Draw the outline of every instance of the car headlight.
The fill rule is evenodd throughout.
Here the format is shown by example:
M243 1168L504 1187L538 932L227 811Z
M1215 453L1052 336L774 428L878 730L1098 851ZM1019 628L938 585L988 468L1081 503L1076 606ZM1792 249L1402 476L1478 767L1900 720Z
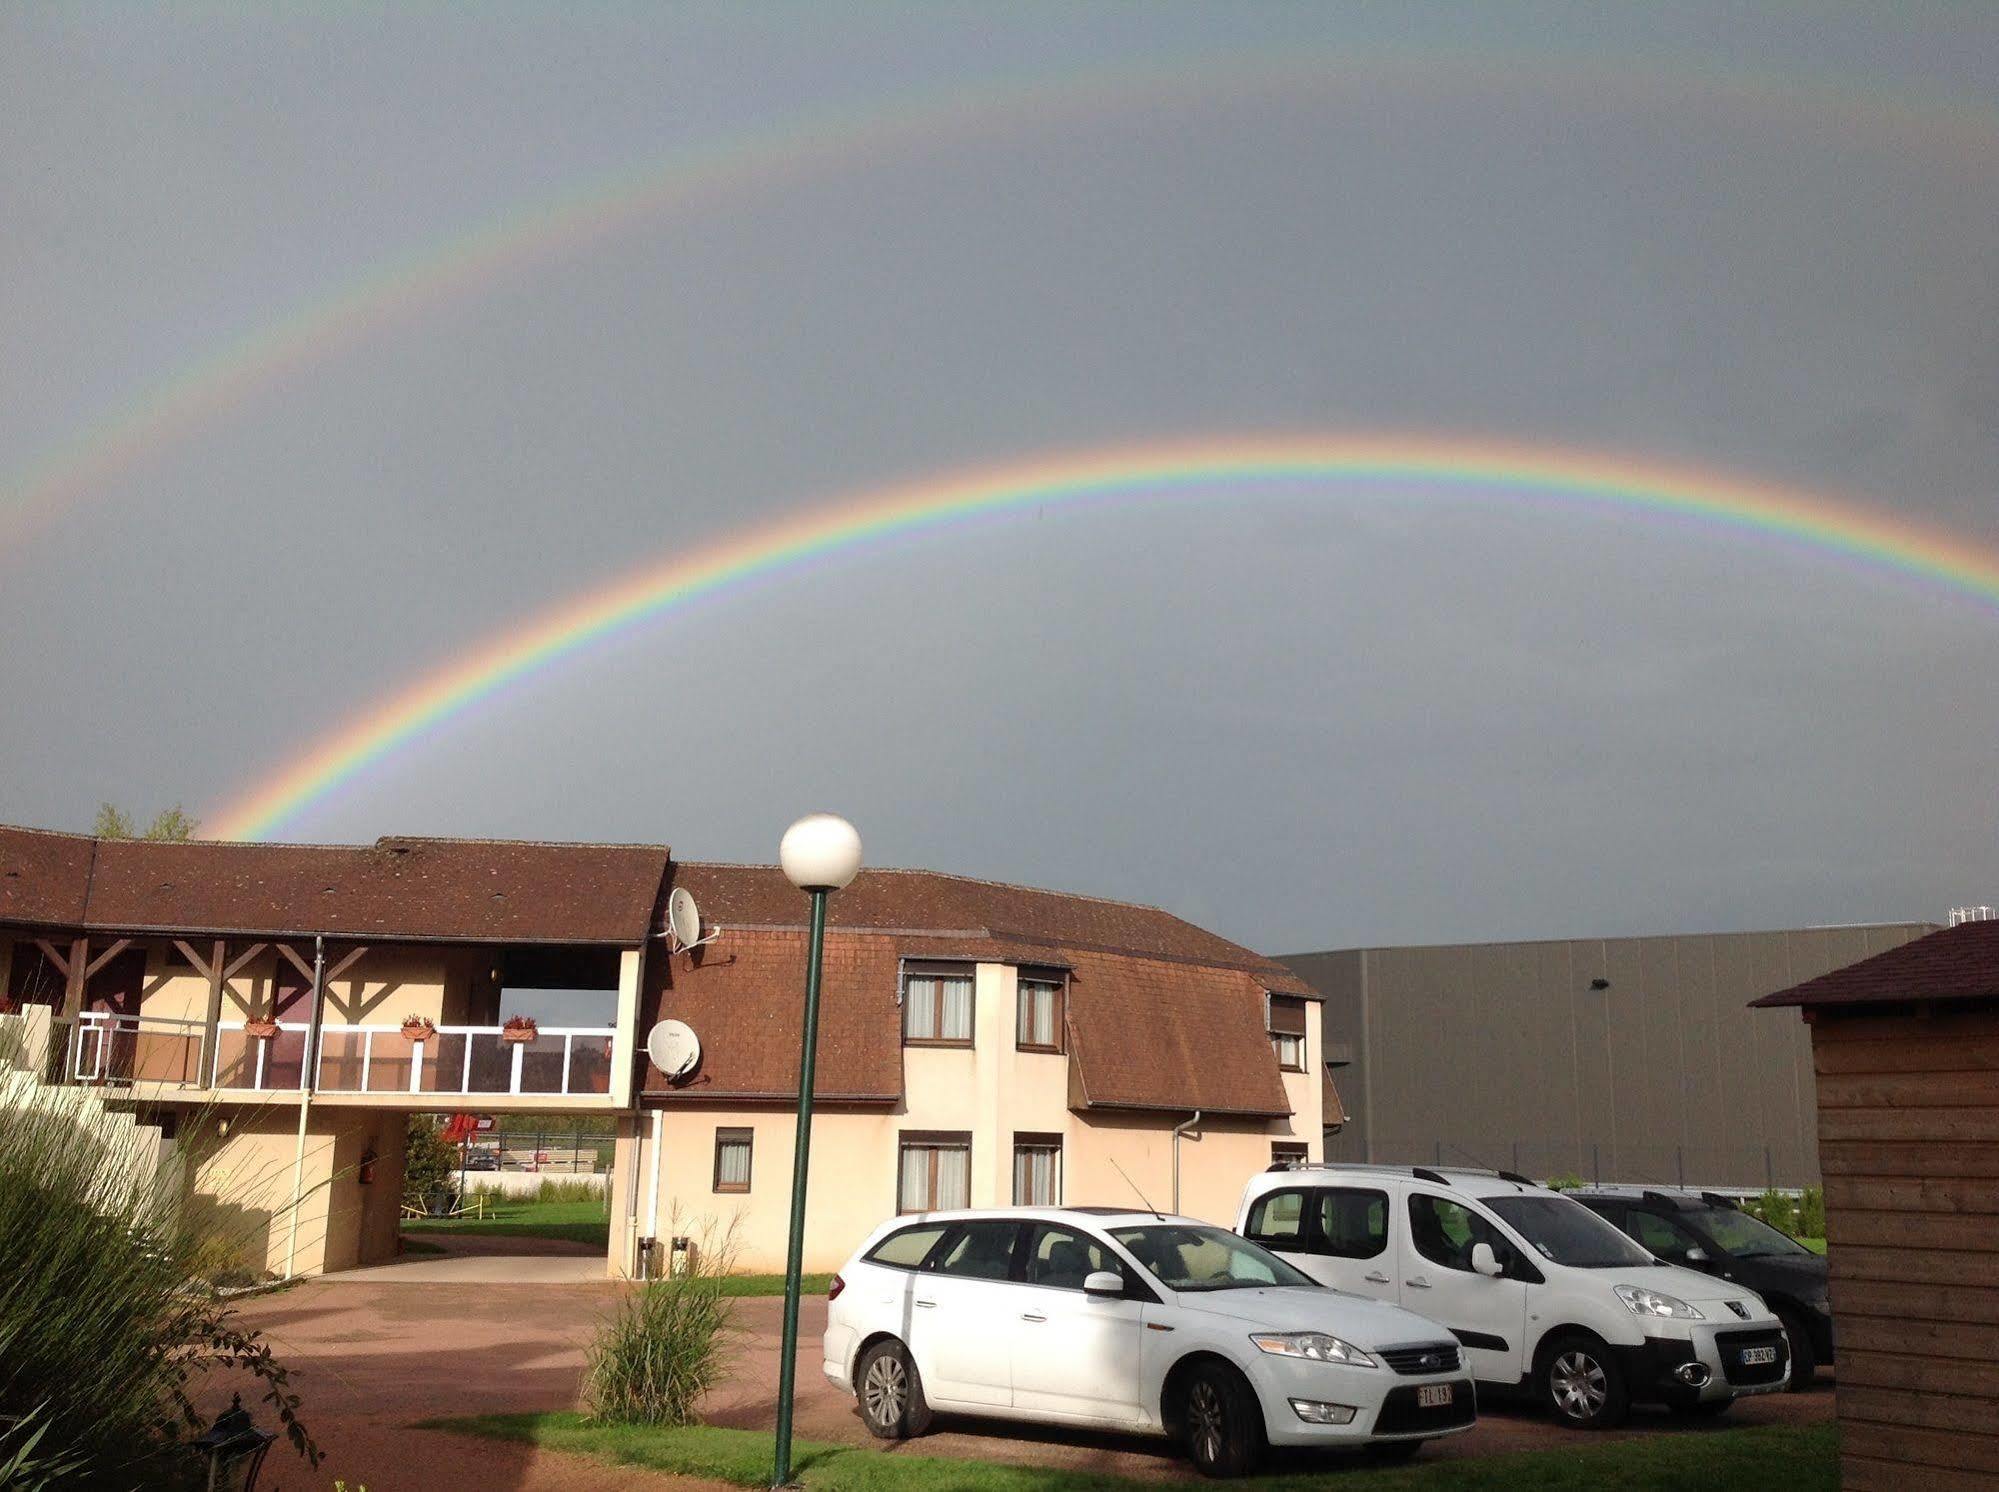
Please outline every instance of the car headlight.
M1332 1335L1314 1332L1275 1334L1252 1334L1250 1340L1262 1351L1271 1354L1372 1369L1378 1365L1371 1356L1349 1343Z
M1642 1287L1627 1285L1616 1285L1615 1293L1631 1312L1638 1315L1687 1320L1704 1320L1702 1313L1679 1298Z

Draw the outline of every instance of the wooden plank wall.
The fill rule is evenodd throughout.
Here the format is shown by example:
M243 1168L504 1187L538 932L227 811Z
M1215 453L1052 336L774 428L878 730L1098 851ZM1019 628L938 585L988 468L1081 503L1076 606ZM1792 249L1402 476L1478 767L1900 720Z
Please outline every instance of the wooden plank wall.
M1916 1474L1925 1492L1965 1487L1999 1488L1999 1007L1934 1014L1861 1015L1817 1010L1813 1029L1837 1351L1835 1371L1845 1487L1906 1492Z

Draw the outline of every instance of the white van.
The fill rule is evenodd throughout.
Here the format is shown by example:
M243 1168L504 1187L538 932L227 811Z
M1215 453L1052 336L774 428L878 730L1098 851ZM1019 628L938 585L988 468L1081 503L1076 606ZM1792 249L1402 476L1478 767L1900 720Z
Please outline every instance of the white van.
M1252 1179L1244 1193L1236 1230L1330 1287L1402 1305L1445 1326L1463 1344L1474 1378L1491 1387L1525 1389L1541 1397L1567 1424L1601 1429L1620 1423L1632 1402L1660 1403L1687 1413L1718 1414L1740 1396L1783 1390L1790 1362L1781 1323L1752 1290L1662 1262L1584 1206L1523 1178L1501 1173L1409 1167L1327 1165L1273 1169Z

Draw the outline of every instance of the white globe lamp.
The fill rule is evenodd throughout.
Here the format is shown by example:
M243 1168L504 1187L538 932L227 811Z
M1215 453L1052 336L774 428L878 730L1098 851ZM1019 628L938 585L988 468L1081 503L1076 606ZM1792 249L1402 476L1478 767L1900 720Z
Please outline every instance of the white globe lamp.
M845 888L856 876L863 860L860 836L852 824L837 815L816 812L799 819L784 833L778 854L783 871L794 886L805 891L835 891Z

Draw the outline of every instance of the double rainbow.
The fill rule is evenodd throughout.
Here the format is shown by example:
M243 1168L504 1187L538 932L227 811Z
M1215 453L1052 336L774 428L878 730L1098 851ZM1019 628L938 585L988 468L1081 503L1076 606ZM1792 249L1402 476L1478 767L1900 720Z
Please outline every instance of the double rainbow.
M1686 521L1740 540L1768 539L1921 581L1999 614L1999 550L1827 496L1717 471L1651 463L1627 454L1443 437L1323 434L1292 437L1236 436L1042 457L1016 464L954 473L833 501L665 558L494 637L468 657L375 704L209 818L219 838L260 839L282 829L370 768L418 744L470 707L512 684L556 667L580 650L697 601L894 538L952 531L1027 510L1105 504L1147 506L1220 493L1231 499L1319 485L1373 501L1407 498L1438 490L1505 503L1619 510L1661 521Z

